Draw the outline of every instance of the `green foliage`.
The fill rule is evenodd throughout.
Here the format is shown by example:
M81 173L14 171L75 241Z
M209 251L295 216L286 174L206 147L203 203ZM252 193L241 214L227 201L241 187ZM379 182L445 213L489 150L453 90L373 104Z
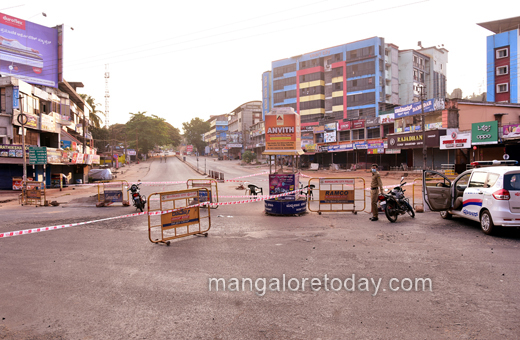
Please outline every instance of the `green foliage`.
M140 112L136 113L130 113L131 119L126 124L126 135L130 146L136 149L140 153L146 153L151 150L153 150L155 146L160 146L168 144L179 143L180 141L180 134L178 130L166 122L164 118L161 118L155 115L147 116L145 112Z
M252 151L248 150L243 153L242 158L245 162L249 164L254 160L257 158L256 153L250 152Z
M97 110L96 107L98 107L102 104L95 103L95 99L89 95L85 94L79 94L82 99L92 108L92 110L89 114L89 115L88 119L91 121L93 126L97 128L101 127L102 120L98 114L99 113L103 113L103 111Z
M183 123L184 136L188 144L193 145L199 153L203 152L204 148L206 144L202 139L202 135L210 130L210 123L201 119L197 117L188 122Z

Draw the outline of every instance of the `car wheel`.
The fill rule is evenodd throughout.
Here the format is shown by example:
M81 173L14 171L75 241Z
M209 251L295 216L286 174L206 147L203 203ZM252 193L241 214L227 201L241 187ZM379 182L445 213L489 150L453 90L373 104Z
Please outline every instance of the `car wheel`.
M442 211L441 210L440 215L443 219L450 219L452 218L452 214L447 211Z
M480 222L481 228L484 233L488 235L491 235L494 231L496 229L492 220L492 218L489 212L490 211L484 210L481 215L480 218Z

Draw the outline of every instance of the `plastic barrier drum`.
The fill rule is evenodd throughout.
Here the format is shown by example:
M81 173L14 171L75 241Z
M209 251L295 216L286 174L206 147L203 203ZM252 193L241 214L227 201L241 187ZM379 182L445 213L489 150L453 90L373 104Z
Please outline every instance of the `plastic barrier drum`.
M99 182L98 187L98 202L96 206L101 207L110 205L116 202L121 202L125 206L129 206L129 195L127 189L129 187L129 183L125 180L117 180L115 181L105 181ZM124 195L126 191L126 200L124 200Z
M38 205L42 206L45 205L46 199L46 188L44 182L34 181L26 181L26 189L22 193L20 200L21 205Z
M352 177L350 178L309 178L308 186L315 185L314 193L311 195L307 195L308 205L308 209L319 214L323 212L351 212L355 214L359 211L365 210L365 180L360 177Z
M204 188L208 189L209 193L209 200L206 192L202 191L199 192L200 196L197 203L207 202L208 200L212 203L218 203L218 181L214 179L188 179L186 183L187 185L187 189L198 188ZM213 208L218 208L218 204L210 207Z
M204 234L206 237L211 225L211 220L210 213L211 209L207 209L198 202L201 192L205 193L201 195L209 198L209 190L206 188L199 188L176 191L154 193L148 196L148 228L149 240L153 243L163 243L170 246L170 240L185 237L192 235L199 235ZM159 199L152 199L152 196L159 196Z

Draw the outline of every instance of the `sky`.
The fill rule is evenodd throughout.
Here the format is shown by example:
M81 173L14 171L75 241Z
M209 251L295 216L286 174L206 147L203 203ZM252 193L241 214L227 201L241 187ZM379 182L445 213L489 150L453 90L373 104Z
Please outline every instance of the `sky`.
M85 86L77 91L91 95L100 105L96 108L105 112L105 75L107 63L109 72L109 124L128 122L131 113L144 112L161 117L182 131L182 123L197 117L206 120L212 115L229 113L244 103L262 99L261 84L262 73L271 69L272 61L376 36L385 38L385 42L397 45L401 50L418 48L418 40L426 47L443 45L448 50L447 87L449 94L456 88L461 88L464 96L486 91L486 37L493 33L477 25L478 23L519 16L519 12L508 12L508 8L519 8L517 1L505 0L500 2L500 6L481 5L474 1L422 0L284 0L240 1L236 0L162 1L106 1L92 0L88 2L62 1L18 0L0 3L0 12L45 26L65 25L64 46L64 79L70 82L82 82Z

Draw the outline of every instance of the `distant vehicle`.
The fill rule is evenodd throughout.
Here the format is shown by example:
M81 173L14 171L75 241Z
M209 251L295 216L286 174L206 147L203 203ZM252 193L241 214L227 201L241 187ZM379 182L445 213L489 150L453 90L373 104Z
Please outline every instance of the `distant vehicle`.
M448 220L453 216L461 217L480 222L482 231L486 234L493 234L496 226L509 227L520 227L520 166L505 166L509 164L517 164L517 161L484 161L471 163L476 166L486 166L465 171L452 181L441 173L427 170L423 172L423 199L432 211L440 211L441 217ZM428 179L441 176L443 180L432 186Z

